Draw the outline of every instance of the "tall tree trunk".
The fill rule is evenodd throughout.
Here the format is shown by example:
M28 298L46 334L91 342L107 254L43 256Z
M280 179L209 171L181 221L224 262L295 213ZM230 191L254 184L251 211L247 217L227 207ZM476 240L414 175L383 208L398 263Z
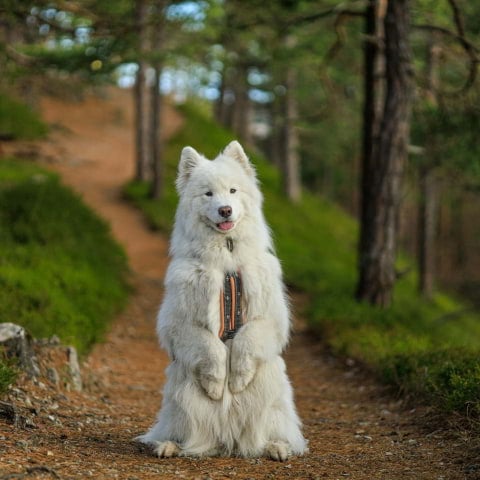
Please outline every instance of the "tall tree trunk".
M163 37L163 9L165 0L156 0L154 3L154 10L152 16L156 21L154 22L152 36L152 50L157 57L153 64L154 74L151 89L151 116L150 121L149 142L151 154L153 175L152 184L150 195L153 198L159 198L163 196L164 186L163 138L161 130L161 111L162 101L160 89L160 80L162 69L162 63L161 56Z
M218 91L219 91L219 95L214 104L214 112L215 120L220 124L223 116L222 113L223 112L224 100L225 86L223 72L222 74Z
M224 65L221 75L220 83L219 88L219 95L214 105L214 113L216 121L225 127L224 121L225 117L225 107L226 79L226 68Z
M223 70L221 94L221 104L218 109L219 121L223 126L234 131L235 101L234 81L231 76L235 77L232 73L232 67L225 65Z
M421 295L427 299L431 299L433 294L435 275L435 254L437 215L437 182L436 178L435 167L428 157L422 163L419 170L419 183L420 197L418 219L419 219L418 232L418 263L419 281L418 288ZM440 50L435 41L435 36L431 34L429 40L426 65L427 69L426 76L426 88L425 95L428 101L436 106L437 102L438 80L438 63Z
M432 297L434 285L435 273L435 245L437 198L437 191L436 178L434 169L427 165L420 167L420 192L419 215L419 234L418 243L419 249L418 253L419 269L419 290L423 297L429 299Z
M270 157L272 163L277 167L279 171L282 171L284 160L284 143L283 141L284 137L285 101L284 96L277 95L274 100L270 105L270 112L272 127L272 132L270 138L269 159Z
M378 140L379 128L384 89L384 73L382 69L384 65L384 29L383 24L385 12L381 0L373 0L368 3L365 11L364 42L364 90L361 173L360 178L360 235L358 249L358 267L360 273L364 271L367 259L366 254L372 241L372 234L370 225L372 224L372 205L375 200L371 187L372 175L372 157L374 145ZM356 296L360 300L364 282L362 278L357 286Z
M364 187L368 186L370 191L362 202L365 209L362 213L361 236L362 241L359 266L360 272L356 298L385 308L391 304L396 277L395 268L397 225L397 219L401 196L401 184L407 153L409 134L412 75L410 61L409 28L409 0L389 1L385 17L385 68L386 78L385 99L377 142L373 144L370 160L366 162L368 170L364 172Z
M234 130L235 103L235 96L233 88L228 85L225 88L223 105L222 114L222 120L221 122L223 126L230 130Z
M138 51L139 57L135 85L133 90L135 118L135 146L136 168L135 179L145 181L149 177L148 167L147 142L147 111L146 107L147 97L147 90L145 74L147 66L144 57L147 47L146 23L147 11L147 4L145 0L136 0L135 19L138 41Z
M284 190L287 196L292 201L297 203L301 197L300 162L298 150L299 146L298 129L296 124L298 117L298 110L297 101L295 96L296 84L296 74L293 68L287 67L286 75L285 114L284 143L285 143L284 152L284 161L283 178Z
M463 192L457 192L450 204L449 238L454 240L452 241L455 254L455 266L458 268L464 268L467 261L467 241L465 229L465 223L467 218L468 218L465 212L465 197Z
M233 117L233 129L241 141L247 144L251 144L250 127L250 101L249 97L246 65L239 65L236 78L234 81L235 99Z
M152 163L152 171L153 175L151 193L151 198L161 198L164 190L164 176L163 139L161 129L162 96L160 91L159 84L162 68L158 63L154 68L154 76L151 97L151 114L149 142L150 146Z

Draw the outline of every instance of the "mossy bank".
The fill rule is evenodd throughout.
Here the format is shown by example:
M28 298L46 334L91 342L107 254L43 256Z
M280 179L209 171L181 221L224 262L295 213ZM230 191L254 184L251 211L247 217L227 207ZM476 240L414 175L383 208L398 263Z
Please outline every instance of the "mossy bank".
M110 319L124 304L128 296L127 273L127 262L124 252L112 237L108 226L69 189L62 185L57 176L31 163L11 158L0 158L0 286L0 318L2 322L12 322L24 326L36 337L48 337L55 334L65 343L72 344L83 354L96 342L102 339ZM0 390L5 388L12 379L12 366L0 363Z

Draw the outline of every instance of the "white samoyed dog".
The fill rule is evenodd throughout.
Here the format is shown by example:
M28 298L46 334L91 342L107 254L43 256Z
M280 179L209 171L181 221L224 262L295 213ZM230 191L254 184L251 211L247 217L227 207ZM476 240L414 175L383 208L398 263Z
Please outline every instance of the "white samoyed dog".
M281 354L288 341L290 324L289 311L279 262L273 252L272 240L262 212L262 195L258 187L255 171L240 144L234 140L212 162L190 147L185 147L181 153L176 184L180 198L170 248L171 261L165 279L165 297L158 316L157 333L171 360L163 393L163 402L155 426L136 440L152 446L158 457L234 455L246 457L268 456L276 460L284 461L292 454L302 455L307 449L293 401L293 394Z

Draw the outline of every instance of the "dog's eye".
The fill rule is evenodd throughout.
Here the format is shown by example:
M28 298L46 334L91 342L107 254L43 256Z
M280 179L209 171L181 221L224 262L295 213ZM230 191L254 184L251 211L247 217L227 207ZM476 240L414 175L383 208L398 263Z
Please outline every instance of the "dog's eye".
M207 191L205 194L205 195L210 197L213 196L213 192L211 191Z
M234 194L237 190L235 188L231 188L230 191L231 194Z

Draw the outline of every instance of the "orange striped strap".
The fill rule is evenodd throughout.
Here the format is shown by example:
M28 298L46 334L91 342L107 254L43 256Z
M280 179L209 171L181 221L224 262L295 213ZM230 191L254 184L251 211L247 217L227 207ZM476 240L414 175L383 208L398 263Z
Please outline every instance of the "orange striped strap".
M242 311L242 284L240 274L236 272L225 274L224 287L220 294L220 321L219 338L224 342L229 339L232 339L243 324Z

